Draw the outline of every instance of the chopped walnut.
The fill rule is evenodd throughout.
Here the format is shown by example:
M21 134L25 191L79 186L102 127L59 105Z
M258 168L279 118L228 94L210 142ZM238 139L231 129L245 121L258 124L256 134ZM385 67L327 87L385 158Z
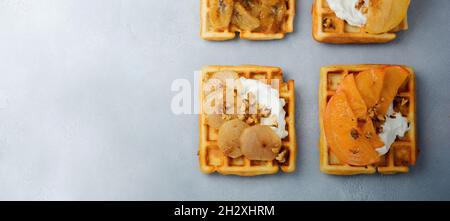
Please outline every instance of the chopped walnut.
M332 29L336 28L334 26L334 24L331 18L324 18L323 21L323 28L328 29Z
M246 123L250 125L254 124L255 122L255 120L253 118L249 117L248 119L247 117Z
M353 149L348 150L353 154L358 154L359 153L359 149L357 148Z
M239 114L238 117L239 120L244 121L246 118L245 114Z
M354 128L350 131L352 132L350 133L352 138L356 140L360 137L360 136L359 132L355 129Z
M402 98L401 105L402 106L406 105L409 101L408 99Z
M280 149L281 148L273 148L271 149L273 153L279 153Z
M260 116L263 118L265 118L269 117L271 113L271 109L266 107L262 108L261 108L259 112L260 112Z
M374 108L370 108L368 111L368 113L369 117L373 119L376 115L376 109Z
M227 120L227 121L232 119L232 115L224 114L222 114L222 118L223 120Z
M385 121L386 119L386 117L381 115L377 115L377 119L381 121Z
M359 10L364 6L365 2L365 0L359 0L357 4L356 3L355 8Z
M281 163L285 163L286 162L287 154L288 153L287 150L282 150L284 151L280 152L276 158L277 161Z
M278 128L279 125L278 122L274 121L276 122L273 122L272 126Z
M383 132L383 127L379 126L381 127L378 127L376 128L376 132L379 134Z

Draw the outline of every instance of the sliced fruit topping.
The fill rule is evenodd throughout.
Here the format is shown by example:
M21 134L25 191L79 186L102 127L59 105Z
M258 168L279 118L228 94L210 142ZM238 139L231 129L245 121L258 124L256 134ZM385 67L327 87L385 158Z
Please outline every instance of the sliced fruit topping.
M325 111L324 120L324 125L326 138L332 152L344 163L356 166L365 166L379 162L379 156L374 147L372 146L370 141L362 129L358 127L358 121L352 109L346 96L342 90L339 90L330 100Z
M260 0L238 0L243 7L253 16L257 18L259 18L261 12L261 8L262 4L261 4Z
M210 11L209 16L211 25L216 29L219 30L224 30L228 29L233 14L234 0L211 0L210 3Z
M372 146L372 147L376 149L384 146L385 145L381 138L377 133L373 122L371 118L369 117L368 116L367 121L363 127L363 135L364 135L366 139L368 139Z
M219 129L226 121L222 115L223 114L210 114L206 116L206 124L215 129Z
M241 135L248 125L242 121L236 119L232 120L226 122L220 127L218 137L218 145L225 155L232 158L237 158L243 155L242 154L240 140Z
M278 155L281 148L281 139L269 126L261 125L256 125L245 129L240 138L241 150L245 157L251 160L270 161L275 159Z
M408 8L410 4L410 0L370 0L369 5L367 20L365 31L372 34L378 34L385 33L392 30L402 22L405 18L407 14Z
M239 79L239 74L235 72L231 71L223 71L214 73L211 77L206 83L203 89L206 97L203 106L205 113L207 114L206 119L206 124L213 128L217 129L227 120L233 119L235 117L233 113L226 115L226 98L227 94L226 87L230 80L233 81ZM234 84L230 86L235 86Z
M279 31L282 27L282 25L286 16L287 7L286 4L285 0L261 0L262 5L261 8L260 19L261 25L260 29L264 32L269 33L274 33Z
M389 107L398 93L400 86L404 85L410 74L408 70L402 67L398 66L389 66L384 69L385 73L383 88L381 92L380 100L376 110L377 116L385 117Z
M340 84L338 91L342 91L345 95L347 98L349 104L357 120L358 119L363 120L367 118L367 107L356 85L354 76L353 74L349 74L344 77L344 78Z
M371 69L362 72L357 75L355 79L357 88L361 95L364 100L367 107L369 109L375 106L380 99L381 92L383 88L384 76L384 69Z
M232 20L232 24L233 24L239 28L239 29L247 31L251 31L259 27L260 23L259 19L255 17L249 12L238 2L239 3L236 3L234 7L234 11Z

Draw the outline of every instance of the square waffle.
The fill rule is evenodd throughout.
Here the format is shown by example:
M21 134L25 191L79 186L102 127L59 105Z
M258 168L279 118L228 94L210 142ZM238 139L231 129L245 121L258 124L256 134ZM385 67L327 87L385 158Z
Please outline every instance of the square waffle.
M230 158L224 155L217 145L218 130L209 127L206 123L206 114L201 113L199 120L200 135L199 158L201 171L208 174L215 172L226 175L252 176L277 173L281 167L282 172L294 172L296 165L296 158L297 148L295 124L295 100L294 81L283 82L281 69L276 67L271 67L247 65L241 66L209 66L202 69L202 76L200 84L200 104L203 104L205 96L203 92L203 84L215 73L221 71L233 71L239 74L239 76L249 79L265 80L270 85L272 79L278 79L280 82L279 87L280 97L286 100L285 110L286 112L286 127L289 134L286 138L282 140L282 151L287 150L286 162L281 164L275 160L271 161L255 161L249 160L242 156L242 157L235 159Z
M365 32L363 28L352 26L343 20L338 18L328 5L327 0L315 0L312 7L313 27L313 35L314 39L320 42L341 44L350 43L383 43L391 41L396 38L396 32L408 29L408 25L407 18L404 19L401 24L389 32L382 34L370 34Z
M285 37L285 33L289 33L293 32L294 28L293 26L295 14L295 7L296 0L286 0L287 9L286 14L286 19L283 27L281 32L277 33L266 33L250 31L244 31L240 30L236 27L231 24L228 30L222 31L216 31L211 27L208 14L209 12L209 4L210 0L201 0L201 37L206 40L215 41L222 41L234 39L236 36L236 32L240 32L240 38L250 40L270 40L281 39Z
M334 66L321 67L321 71L319 91L319 106L320 140L319 149L320 147L320 165L321 171L328 174L343 175L368 174L378 173L385 174L405 173L409 171L409 166L415 165L418 153L418 149L416 145L416 94L415 90L416 86L414 70L412 68L406 67L411 74L407 84L399 89L397 96L407 99L408 103L401 110L402 114L407 117L411 129L407 133L404 138L398 138L391 147L390 151L386 155L382 156L380 162L376 165L366 166L366 167L346 165L340 162L336 156L331 152L326 140L323 120L323 116L328 102L335 93L342 78L347 74L355 74L373 68L379 67L382 65L338 65Z

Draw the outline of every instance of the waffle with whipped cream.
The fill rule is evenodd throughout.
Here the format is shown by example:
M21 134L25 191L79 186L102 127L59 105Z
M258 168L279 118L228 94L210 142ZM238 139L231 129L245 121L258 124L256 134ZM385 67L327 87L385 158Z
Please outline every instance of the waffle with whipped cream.
M241 66L208 66L202 69L202 76L200 84L200 104L202 104L206 98L203 88L207 81L212 78L212 75L217 72L230 71L236 72L239 76L244 78L264 81L267 84L271 84L271 81L275 79L279 80L279 96L287 102L284 108L286 114L285 119L288 136L282 139L281 152L285 153L285 159L283 163L276 160L270 161L256 161L247 159L243 156L234 159L226 156L218 146L218 130L210 127L206 122L207 115L202 111L199 118L200 138L199 153L200 170L207 174L216 172L226 175L253 176L277 173L281 168L281 171L289 173L294 171L296 166L297 144L296 140L295 119L295 100L294 81L290 80L285 83L282 78L282 70L277 67L243 65Z
M408 29L407 17L395 28L387 33L379 34L370 34L365 32L363 27L353 26L349 24L344 20L337 17L335 12L329 7L327 0L315 0L312 7L313 29L313 38L319 42L340 44L353 43L383 43L391 41L397 37L396 32L402 31Z
M371 174L376 173L386 174L405 173L409 172L409 167L415 165L418 153L418 149L416 143L416 95L415 91L416 87L415 75L413 69L409 67L405 67L410 72L410 76L405 85L399 89L397 96L407 101L400 109L401 114L407 118L410 125L410 129L403 138L397 138L386 155L381 156L381 160L377 165L361 166L352 166L341 163L337 157L332 153L327 143L325 132L323 119L325 110L328 102L335 93L341 81L345 75L350 74L356 75L361 72L373 68L377 68L383 65L335 65L321 68L320 84L319 89L319 107L320 141L319 147L320 149L320 167L321 171L328 174L341 175Z

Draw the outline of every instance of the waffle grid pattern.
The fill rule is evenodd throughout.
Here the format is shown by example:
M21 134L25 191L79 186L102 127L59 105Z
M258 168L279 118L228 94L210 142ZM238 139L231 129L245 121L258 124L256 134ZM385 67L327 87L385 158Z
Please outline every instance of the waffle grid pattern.
M208 174L215 172L226 175L252 176L277 173L281 167L282 172L294 172L296 165L296 157L297 149L295 125L295 102L294 81L282 82L282 73L281 68L260 66L244 65L242 66L211 66L205 67L202 71L202 77L199 88L203 88L203 84L215 73L221 71L235 71L241 76L249 79L266 80L269 85L271 80L276 79L280 80L280 95L286 102L285 111L286 109L286 126L289 134L286 138L282 140L282 150L287 150L288 154L285 163L280 164L276 161L252 161L242 157L235 159L230 158L224 155L217 145L218 130L209 127L206 123L206 116L202 113L199 118L200 136L199 158L201 171ZM200 100L203 104L205 94L200 90Z
M412 68L406 67L411 73L409 81L404 87L400 88L398 96L408 100L406 107L401 110L402 114L407 117L411 128L404 138L398 139L392 146L388 154L382 157L379 164L365 167L360 167L347 165L340 163L336 156L330 151L326 141L323 123L323 116L327 103L334 94L342 78L347 74L356 74L367 69L379 67L382 65L340 65L338 66L332 66L322 67L321 72L319 91L319 96L320 142L320 165L321 171L328 174L343 175L368 174L378 173L385 174L405 173L409 171L409 165L415 165L418 153L418 149L416 145L416 109L415 76L414 72Z
M388 33L380 34L370 34L365 32L363 28L352 26L343 20L339 19L332 10L328 6L327 0L315 0L315 1L312 7L313 23L313 35L314 39L320 42L341 44L348 43L382 43L391 41L396 38L395 32L397 32L408 29L408 25L407 18L397 27Z
M294 28L293 26L295 14L296 0L286 0L287 9L286 14L286 19L284 24L283 31L279 33L264 33L258 32L242 31L230 24L229 30L219 31L213 30L210 24L208 15L209 13L209 0L201 0L201 37L206 40L215 41L222 41L234 39L236 36L236 32L239 32L240 38L250 40L269 40L282 39L285 37L285 33L289 33L293 32Z

